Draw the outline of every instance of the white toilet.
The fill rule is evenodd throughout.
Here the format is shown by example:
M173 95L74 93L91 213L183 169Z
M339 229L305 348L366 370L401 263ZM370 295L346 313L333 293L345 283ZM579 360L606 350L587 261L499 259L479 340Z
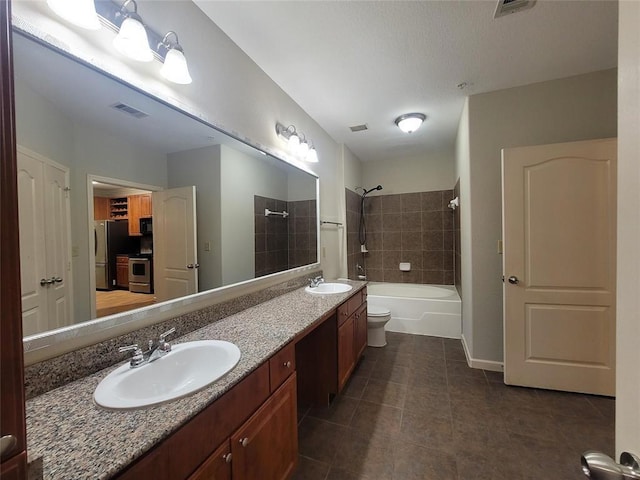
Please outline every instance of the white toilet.
M367 309L368 339L368 346L373 347L382 347L386 346L385 325L391 318L390 310L384 307L368 304Z

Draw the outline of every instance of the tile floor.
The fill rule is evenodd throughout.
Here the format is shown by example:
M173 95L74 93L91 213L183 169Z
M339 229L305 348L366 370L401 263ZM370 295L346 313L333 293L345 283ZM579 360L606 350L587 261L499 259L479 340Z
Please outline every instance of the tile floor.
M328 409L299 409L299 466L294 476L295 480L503 480L580 480L585 478L580 469L580 454L587 449L595 449L614 456L614 399L600 397L506 386L502 383L502 374L468 368L460 341L415 335L387 333L388 345L383 349L368 348L345 390Z

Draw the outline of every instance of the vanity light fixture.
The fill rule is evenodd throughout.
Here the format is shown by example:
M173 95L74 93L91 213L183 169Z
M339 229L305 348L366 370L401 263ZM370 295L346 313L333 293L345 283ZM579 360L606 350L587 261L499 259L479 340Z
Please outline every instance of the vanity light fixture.
M317 153L311 142L307 140L304 134L299 134L293 124L286 127L279 123L276 123L276 132L279 138L284 141L287 142L290 153L300 158L305 161L314 163L318 162L318 158Z
M158 51L163 46L167 51L163 65L160 71L161 75L168 80L174 83L181 84L188 84L192 83L192 79L189 73L186 59L184 55L184 51L179 42L177 34L173 31L169 31L158 45ZM175 38L175 42L169 42L169 38L172 34Z
M93 0L47 0L47 6L59 16L69 22L79 27L90 30L97 30L101 28L99 18L96 12L95 4Z
M144 62L149 62L153 60L153 53L149 46L148 36L141 17L137 14L137 5L135 0L126 0L120 10L120 15L125 17L121 25L118 33L113 42L114 47L122 54L134 60ZM133 4L134 8L132 12L126 9L129 4Z
M422 124L426 118L426 115L419 113L410 113L399 116L400 117L396 118L395 123L403 132L407 133L411 133L417 130Z

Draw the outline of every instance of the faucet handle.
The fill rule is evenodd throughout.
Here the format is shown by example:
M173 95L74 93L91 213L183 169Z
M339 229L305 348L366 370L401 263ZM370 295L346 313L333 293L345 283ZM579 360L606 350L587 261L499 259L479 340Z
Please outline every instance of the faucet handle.
M119 347L119 352L133 351L133 355L130 360L130 366L135 367L141 365L144 361L144 355L143 351L139 348L138 344L133 344L131 345Z
M138 354L137 350L140 350L138 344L133 344L131 345L118 347L120 348L118 350L120 353L133 350L135 351L134 354Z
M169 330L161 334L160 334L159 338L161 342L164 342L166 337L176 332L176 328L174 327Z

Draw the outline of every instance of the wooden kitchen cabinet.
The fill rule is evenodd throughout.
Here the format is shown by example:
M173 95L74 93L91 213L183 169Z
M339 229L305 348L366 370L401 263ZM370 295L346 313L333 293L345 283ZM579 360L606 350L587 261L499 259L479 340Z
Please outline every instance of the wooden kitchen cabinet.
M119 288L129 289L129 259L128 255L116 255L116 283Z
M355 323L354 327L355 331L354 337L355 343L354 352L355 350L355 363L361 357L367 345L367 307L364 303L355 314Z
M108 220L111 218L110 211L110 199L106 197L97 197L97 196L93 198L94 206L94 220Z
M142 194L138 195L132 195L128 197L128 214L129 236L141 236L140 225L140 218L151 217L152 208L151 195L149 194Z

